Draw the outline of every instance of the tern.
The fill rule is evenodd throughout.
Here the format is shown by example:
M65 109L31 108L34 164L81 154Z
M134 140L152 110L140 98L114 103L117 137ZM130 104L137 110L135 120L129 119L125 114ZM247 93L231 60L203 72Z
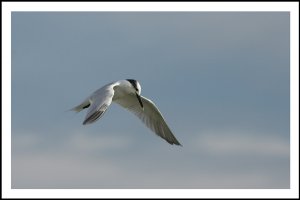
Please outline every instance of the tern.
M71 109L76 112L80 112L84 109L88 108L86 116L83 122L83 125L90 124L96 121L102 117L105 112L112 102L115 102L135 115L150 129L157 135L166 140L169 144L173 144L182 146L175 137L165 121L164 117L162 115L154 103L150 100L142 96L141 95L141 87L138 81L133 79L127 79L125 80L121 80L107 84L94 92L79 105Z

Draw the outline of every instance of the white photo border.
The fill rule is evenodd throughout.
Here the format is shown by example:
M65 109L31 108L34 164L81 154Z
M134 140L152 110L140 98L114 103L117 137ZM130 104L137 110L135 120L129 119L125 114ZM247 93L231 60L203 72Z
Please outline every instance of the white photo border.
M299 198L299 92L299 2L197 2L2 2L2 89L2 169L2 190L3 198L186 198L272 198ZM11 189L11 12L15 11L97 11L101 12L110 11L183 11L187 12L192 11L212 11L216 12L221 11L236 11L240 12L255 11L285 11L290 12L290 75L290 144L291 148L290 161L290 189Z

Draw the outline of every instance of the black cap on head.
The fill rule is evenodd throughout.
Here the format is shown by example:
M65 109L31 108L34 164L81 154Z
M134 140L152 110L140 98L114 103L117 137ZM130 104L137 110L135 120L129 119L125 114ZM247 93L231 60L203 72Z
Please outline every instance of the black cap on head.
M138 92L138 87L137 86L138 82L136 80L132 79L126 79L127 81L131 83L131 85L135 88L136 92L136 96L141 106L141 108L143 108L144 110L144 108L141 97L140 96Z
M138 90L137 85L137 81L133 79L125 79L129 82L130 82L133 87L134 87L137 92Z

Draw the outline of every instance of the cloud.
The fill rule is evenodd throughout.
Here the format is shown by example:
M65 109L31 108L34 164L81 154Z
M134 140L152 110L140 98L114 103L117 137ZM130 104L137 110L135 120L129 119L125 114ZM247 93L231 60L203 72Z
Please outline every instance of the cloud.
M218 130L212 130L202 133L197 139L194 145L197 150L205 151L205 152L213 154L226 155L234 156L243 155L268 156L277 157L289 157L289 153L290 149L288 140L284 140L278 136L267 133L256 133L246 132L242 130L229 131L223 130L224 131Z
M49 141L45 141L47 138L37 132L24 131L14 135L12 141L14 150L12 156L12 188L86 188L103 187L110 184L111 177L119 176L121 175L119 166L114 163L110 158L111 152L124 150L131 143L130 139L123 138L122 136L118 137L110 134L102 135L96 135L88 132L72 131L61 137L58 136L56 141L52 140L52 145L49 145Z
M136 142L134 138L119 136L112 134L98 134L76 131L71 131L63 137L57 138L52 147L41 148L45 140L44 136L33 132L25 131L13 136L14 152L12 156L12 188L117 188L287 188L289 179L286 173L278 173L282 168L281 164L273 166L274 162L282 162L282 157L288 157L287 151L288 147L285 143L278 140L268 142L268 136L260 142L257 136L241 136L220 131L215 135L208 132L194 141L188 142L181 148L171 148L174 146L155 144L150 146L140 147L136 151ZM248 158L254 155L265 159L259 163L255 160Z
M69 140L66 145L75 150L75 149L81 151L89 152L105 150L118 150L123 149L129 146L133 143L131 139L129 137L125 137L114 135L109 134L109 133L98 135L80 132L74 133L69 139Z

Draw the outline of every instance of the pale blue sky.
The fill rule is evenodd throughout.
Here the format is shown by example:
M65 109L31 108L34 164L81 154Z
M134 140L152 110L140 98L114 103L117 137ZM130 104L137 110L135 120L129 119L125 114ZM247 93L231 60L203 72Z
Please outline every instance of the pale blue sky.
M219 188L289 188L289 95L290 51L289 12L164 12L88 12L51 13L39 12L13 12L12 17L12 188ZM114 103L102 118L94 124L82 126L85 112L77 114L65 111L79 103L95 90L109 82L129 78L137 79L142 87L142 95L153 100L160 109L177 138L184 147L171 146L149 130L133 115Z

